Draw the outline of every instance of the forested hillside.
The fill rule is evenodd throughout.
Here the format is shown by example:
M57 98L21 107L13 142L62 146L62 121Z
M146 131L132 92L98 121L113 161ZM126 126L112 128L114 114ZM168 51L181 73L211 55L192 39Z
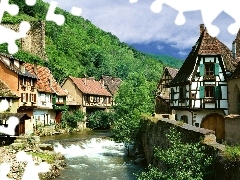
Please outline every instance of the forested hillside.
M56 79L60 82L69 75L80 77L87 76L93 76L98 78L102 75L107 75L119 77L125 79L130 72L138 72L144 75L148 81L152 81L157 82L161 74L163 64L153 56L146 55L137 51L123 42L120 42L118 38L110 33L104 31L94 25L88 20L86 20L81 17L76 17L65 11L58 8L55 13L64 15L66 19L65 24L59 27L55 22L46 21L46 51L48 58L48 62L43 62L37 57L24 52L20 51L14 55L18 58L29 62L33 62L35 61L41 64L48 66L51 70ZM12 0L9 1L19 5L20 9L20 12L18 16L11 16L5 13L2 23L18 23L24 20L35 21L44 20L49 6L49 4L45 3L40 0L38 0L36 5L33 7L28 7L24 1ZM1 51L6 51L6 45L1 47Z

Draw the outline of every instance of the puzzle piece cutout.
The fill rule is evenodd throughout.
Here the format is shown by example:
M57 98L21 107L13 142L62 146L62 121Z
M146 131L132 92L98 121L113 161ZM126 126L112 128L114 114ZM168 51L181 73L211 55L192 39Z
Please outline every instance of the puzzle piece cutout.
M3 180L14 180L12 179L7 177L7 175L10 171L10 164L6 163L2 163L0 166L0 179Z
M134 3L138 2L138 0L129 0L130 3Z
M196 0L180 0L182 1L176 0L155 0L151 5L150 9L155 13L160 13L162 8L163 3L169 6L170 6L178 11L178 14L175 20L176 25L181 25L185 23L186 20L184 15L183 14L184 12L191 11L201 10L202 18L203 22L207 28L210 35L214 37L218 35L220 31L218 27L212 24L212 23L221 12L223 11L225 12L233 18L235 19L235 23L231 24L228 28L229 33L235 35L238 31L240 27L240 13L239 9L240 5L240 1L236 0L200 0L202 1Z
M16 117L13 116L9 118L7 122L8 122L8 127L0 126L0 133L2 133L10 135L15 135L15 129L16 127L19 123L19 119ZM7 100L5 100L5 99L1 101L0 104L0 113L5 111L9 108L9 104Z
M35 162L33 160L32 155L28 155L26 152L22 151L21 151L16 154L17 161L26 162L27 162L27 165L23 174L22 179L23 180L30 180L28 179L35 180L40 180L38 174L40 173L44 173L49 171L50 169L50 165L45 162L40 163L39 165L35 165Z
M9 14L13 15L13 16L18 14L19 10L19 7L17 5L13 4L9 4L9 0L1 0L0 5L0 23L2 20L2 18L4 14L4 12L8 12Z
M7 43L8 43L8 51L10 54L14 54L18 51L18 47L15 42L18 38L19 39L26 37L26 33L30 30L31 27L29 23L25 21L23 21L22 23L21 21L19 28L19 32L14 32L16 31L7 28L1 25L0 26L0 44Z

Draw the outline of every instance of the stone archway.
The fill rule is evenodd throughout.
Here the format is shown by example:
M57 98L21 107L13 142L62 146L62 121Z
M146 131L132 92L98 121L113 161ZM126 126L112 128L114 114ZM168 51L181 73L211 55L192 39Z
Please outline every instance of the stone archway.
M206 116L202 119L201 128L203 128L215 131L216 138L217 142L223 142L225 139L225 124L224 117L222 115L215 113L211 114L210 114Z

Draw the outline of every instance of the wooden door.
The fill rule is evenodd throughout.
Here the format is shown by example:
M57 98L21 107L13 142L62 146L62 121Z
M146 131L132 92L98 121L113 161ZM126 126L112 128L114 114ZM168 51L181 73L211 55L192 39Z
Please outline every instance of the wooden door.
M225 122L223 116L222 116L218 114L208 115L205 119L203 119L201 126L203 128L215 131L215 135L216 135L217 142L221 142L225 140Z

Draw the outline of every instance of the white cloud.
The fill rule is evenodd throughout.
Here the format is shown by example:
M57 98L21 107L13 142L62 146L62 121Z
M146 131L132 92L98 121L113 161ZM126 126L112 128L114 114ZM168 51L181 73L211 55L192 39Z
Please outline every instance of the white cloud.
M110 0L57 0L59 3L59 7L69 11L73 5L82 9L82 17L89 20L94 24L102 29L115 35L122 41L132 44L133 43L148 43L152 41L157 41L169 44L179 49L191 48L197 40L199 36L199 26L202 22L201 16L201 12L199 11L184 13L187 21L183 26L176 26L174 22L178 12L168 6L164 5L161 13L157 14L153 13L150 9L152 1L140 1L132 4L127 0L116 1ZM227 33L223 35L219 35L220 40L230 46L230 45L234 37ZM220 22L215 22L220 26L226 16L223 16ZM46 1L50 2L50 0L43 0Z

